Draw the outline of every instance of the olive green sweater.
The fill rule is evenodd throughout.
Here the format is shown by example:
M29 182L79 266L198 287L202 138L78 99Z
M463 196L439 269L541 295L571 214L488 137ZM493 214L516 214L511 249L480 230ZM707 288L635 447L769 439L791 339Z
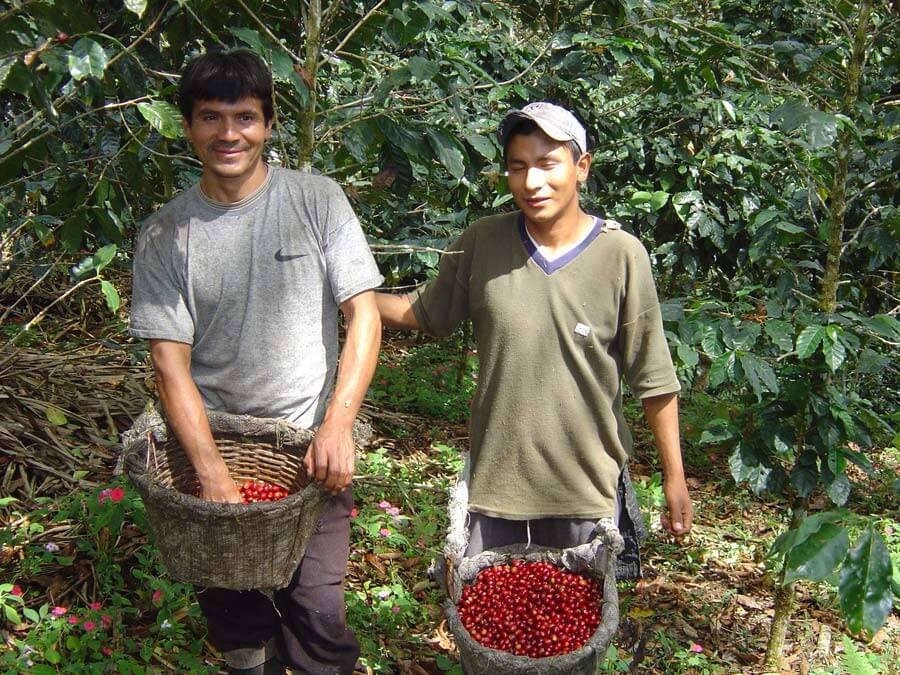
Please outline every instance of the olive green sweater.
M633 444L622 411L622 376L639 399L680 391L663 332L661 316L647 252L637 238L618 229L617 223L599 221L584 243L557 261L547 263L528 239L519 213L488 217L473 224L444 254L437 278L409 296L420 328L435 336L448 336L463 320L472 319L481 369L471 417L471 478L469 486L469 509L491 516L520 520L550 517L595 518L614 516L617 478Z

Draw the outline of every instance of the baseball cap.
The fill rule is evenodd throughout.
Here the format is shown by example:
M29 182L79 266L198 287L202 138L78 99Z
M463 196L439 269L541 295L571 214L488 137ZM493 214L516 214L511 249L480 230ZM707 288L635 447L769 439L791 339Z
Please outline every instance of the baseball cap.
M587 150L587 143L586 130L571 112L557 105L547 102L533 102L518 110L511 110L500 123L497 133L501 145L505 146L510 132L520 120L532 120L549 137L558 141L575 141L582 153Z

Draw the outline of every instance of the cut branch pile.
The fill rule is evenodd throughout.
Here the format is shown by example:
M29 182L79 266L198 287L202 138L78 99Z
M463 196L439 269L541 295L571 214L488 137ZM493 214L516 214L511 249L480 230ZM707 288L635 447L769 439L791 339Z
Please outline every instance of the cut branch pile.
M109 477L119 450L118 434L130 427L132 421L142 410L149 396L147 367L131 364L128 351L94 343L59 353L48 353L29 348L18 349L0 368L0 492L31 502L35 496L56 494L75 485L96 485Z

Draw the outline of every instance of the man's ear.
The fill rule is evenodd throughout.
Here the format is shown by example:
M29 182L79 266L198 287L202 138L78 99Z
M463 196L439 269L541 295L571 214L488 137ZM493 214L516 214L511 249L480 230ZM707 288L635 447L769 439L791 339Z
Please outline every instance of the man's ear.
M183 130L188 141L191 141L191 129L190 122L187 117L182 116L182 120L181 121Z
M592 160L591 154L585 151L576 162L576 173L578 182L583 183L587 181L588 175Z

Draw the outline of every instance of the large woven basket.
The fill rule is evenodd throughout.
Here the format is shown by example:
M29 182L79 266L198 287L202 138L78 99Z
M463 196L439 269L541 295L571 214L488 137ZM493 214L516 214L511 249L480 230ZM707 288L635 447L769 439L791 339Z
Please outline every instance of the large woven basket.
M291 495L279 501L244 505L210 502L198 498L199 483L192 465L156 410L150 409L141 415L124 438L124 457L127 474L142 497L158 549L170 575L178 581L237 590L281 588L287 586L303 555L317 523L321 510L330 495L314 483L308 484L302 461L313 433L280 421L208 411L209 421L216 443L233 479L240 484L246 480L259 479L287 488Z
M448 572L459 584L449 584L450 595L443 605L443 611L458 647L464 672L470 675L591 675L606 658L606 651L617 630L620 616L615 572L616 558L615 552L608 548L608 555L602 556L604 569L586 568L572 562L566 551L522 544L487 550L464 560ZM497 565L509 564L514 560L524 560L528 562L548 562L572 571L577 571L598 580L603 592L600 624L584 646L567 654L540 658L531 658L488 648L476 641L464 627L456 606L464 586L473 582L480 571Z
M620 617L616 577L617 560L624 547L623 539L612 519L601 519L596 526L592 542L568 549L555 549L523 544L488 549L474 556L465 556L469 535L467 523L469 464L468 456L464 456L465 462L457 482L451 491L448 507L449 524L442 556L434 561L429 573L441 585L447 596L443 611L459 650L464 671L469 675L559 675L592 674L605 659L607 648L617 631ZM598 580L603 592L600 625L584 646L567 654L541 658L531 658L488 648L476 641L463 626L457 607L464 587L472 583L483 569L508 564L515 560L548 562L568 571L584 574Z

